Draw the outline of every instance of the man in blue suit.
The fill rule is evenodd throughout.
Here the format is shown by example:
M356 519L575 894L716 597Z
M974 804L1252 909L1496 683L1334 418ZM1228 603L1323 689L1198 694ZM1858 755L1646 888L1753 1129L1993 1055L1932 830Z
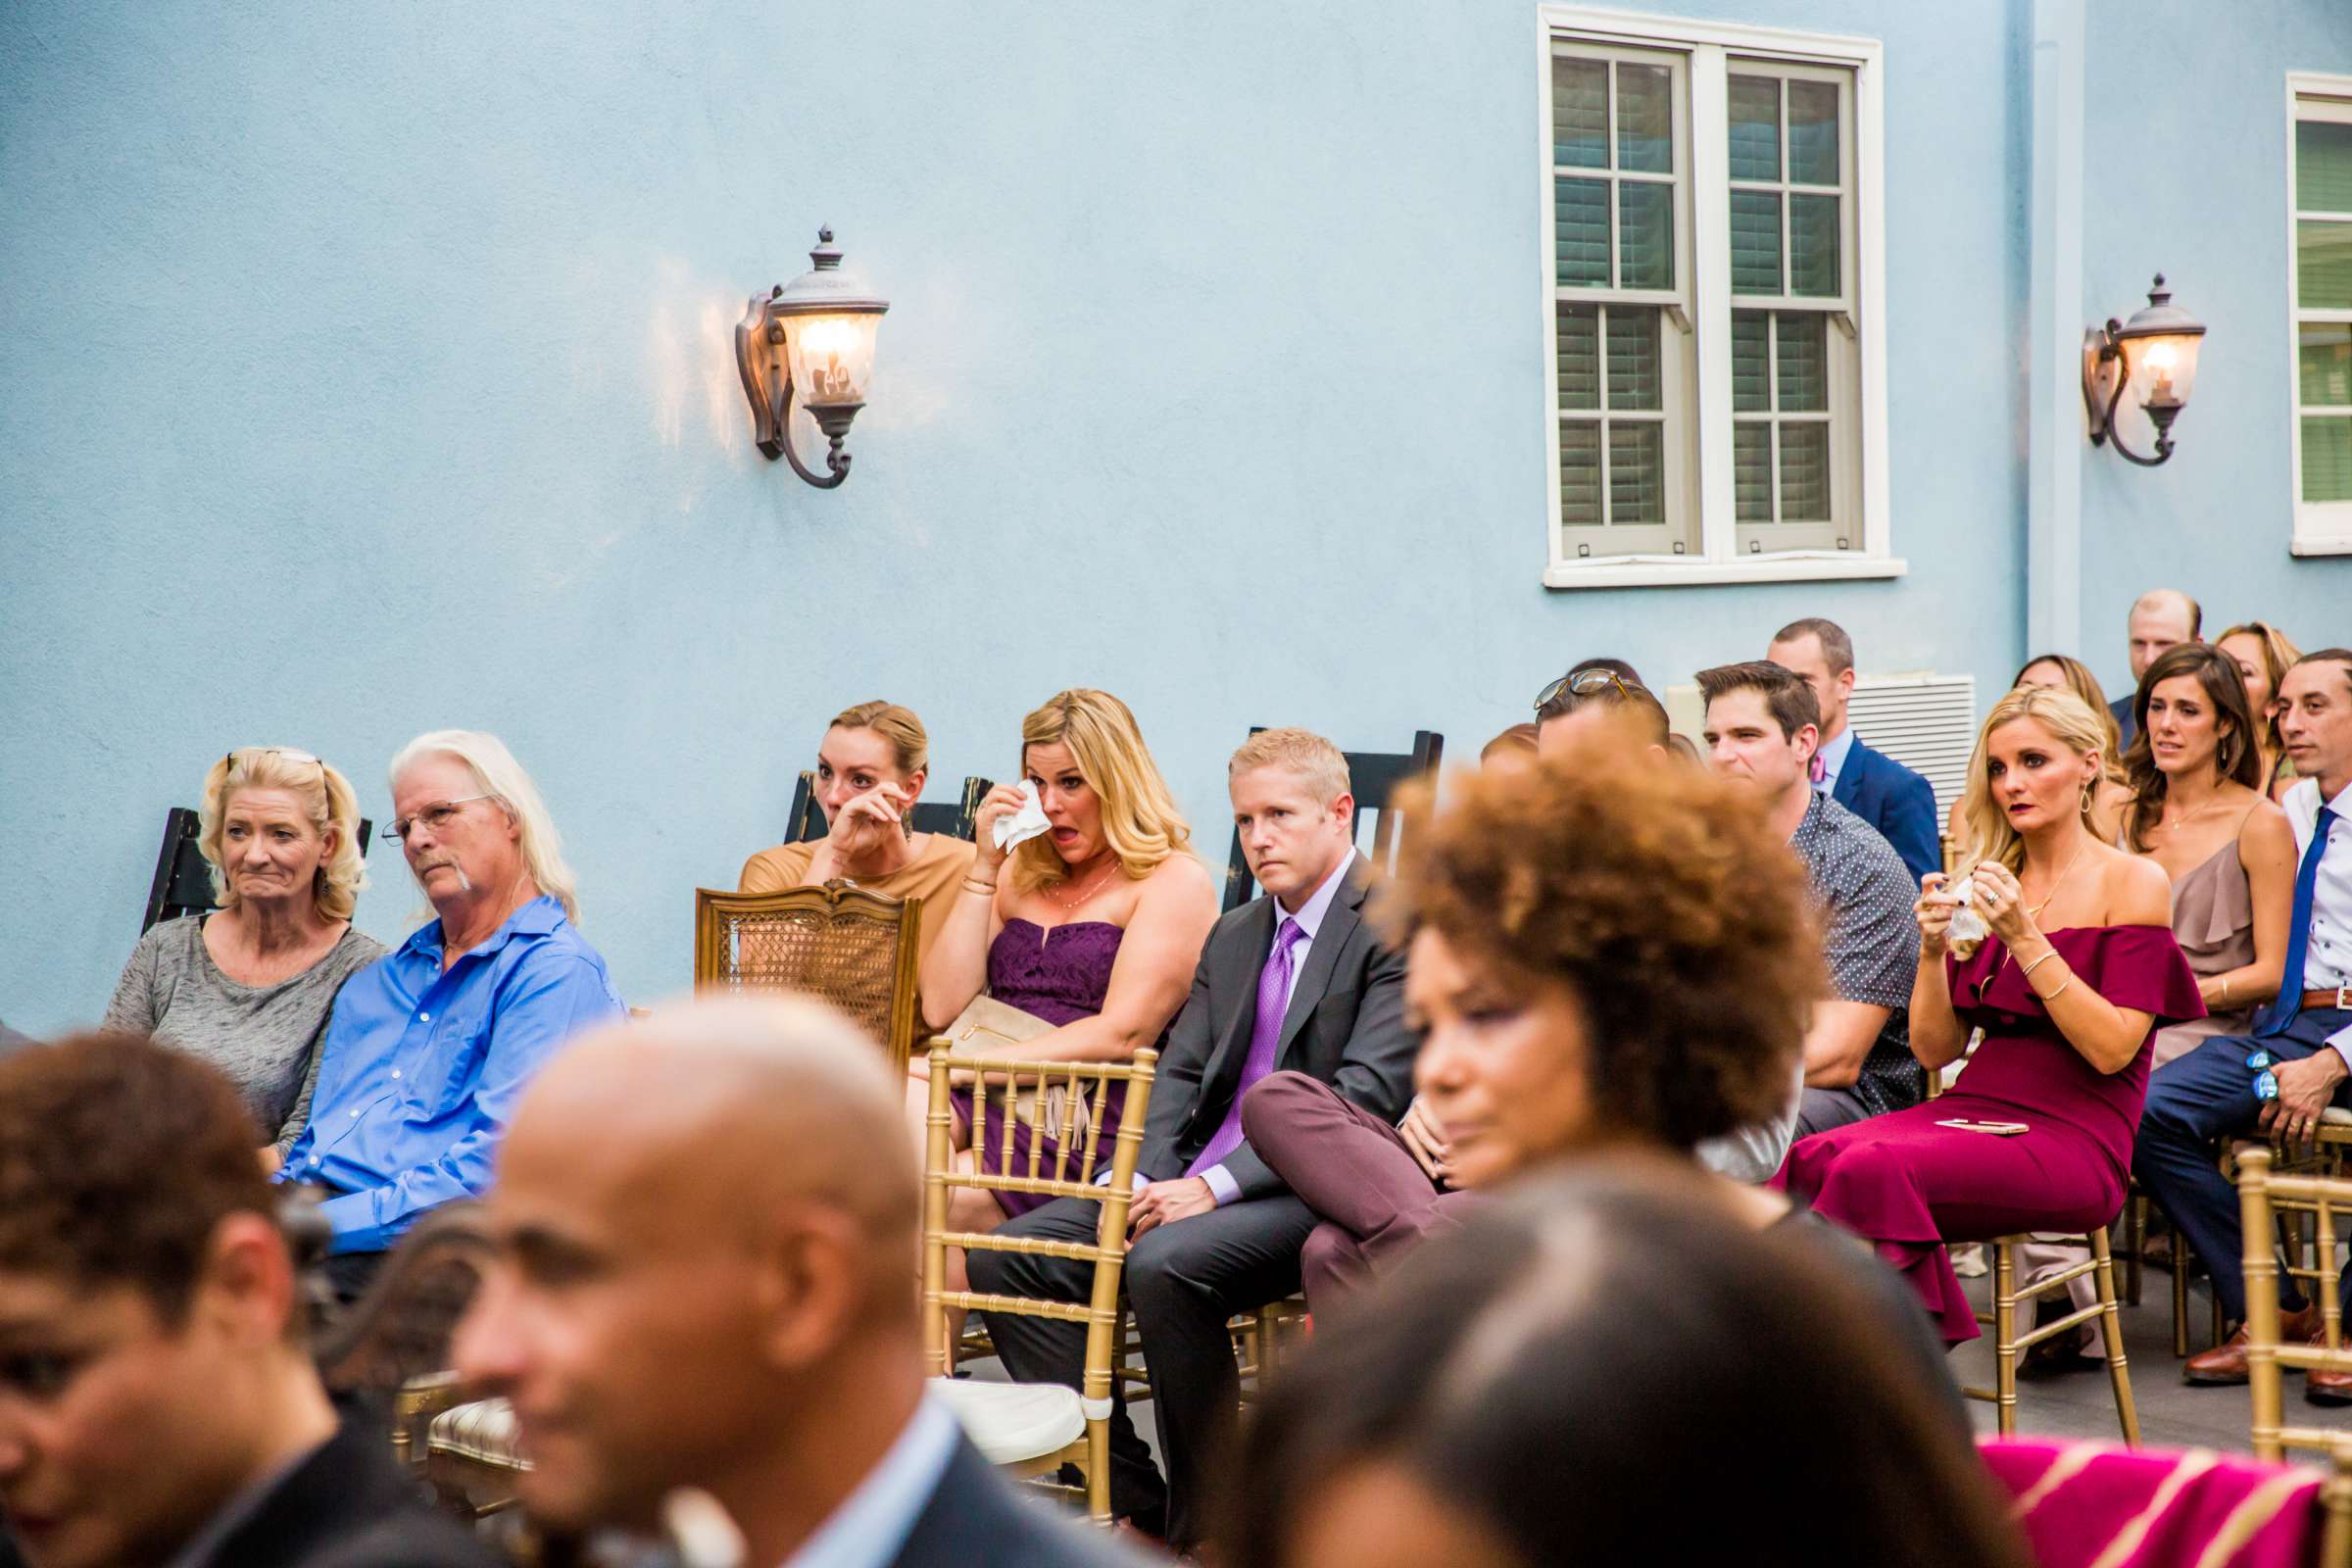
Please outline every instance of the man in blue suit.
M1805 617L1786 625L1773 637L1766 659L1800 676L1814 690L1821 710L1821 743L1813 763L1812 786L1875 828L1895 850L1915 883L1923 876L1942 869L1937 816L1932 788L1923 776L1862 743L1847 723L1848 703L1856 679L1851 640L1839 625L1822 617Z

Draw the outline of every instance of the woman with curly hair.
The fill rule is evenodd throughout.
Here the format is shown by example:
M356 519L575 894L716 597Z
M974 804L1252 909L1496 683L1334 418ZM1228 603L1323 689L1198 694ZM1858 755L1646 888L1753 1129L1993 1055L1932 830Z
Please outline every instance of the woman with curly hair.
M2091 818L2106 747L2104 717L2069 691L2019 687L1988 713L1970 763L1962 866L1974 914L1990 937L1954 934L1960 897L1932 873L1915 909L1922 945L1909 1015L1911 1048L1931 1073L1959 1058L1974 1028L1984 1038L1953 1091L1933 1102L1800 1140L1779 1177L1790 1195L1875 1245L1880 1256L1908 1277L1949 1345L1978 1338L1976 1315L1952 1270L1944 1244L2042 1230L2080 1234L2112 1222L2124 1199L2157 1027L2204 1014L2196 981L2172 932L2170 883L2159 864L2104 843Z
M1692 1181L1741 1224L1771 1226L1794 1212L1779 1194L1703 1172L1690 1156L1697 1144L1784 1112L1810 1009L1827 987L1806 875L1747 789L1702 771L1658 762L1640 745L1594 741L1525 771L1454 779L1446 809L1432 816L1425 791L1376 916L1408 951L1405 1012L1424 1039L1415 1069L1419 1100L1395 1129L1298 1072L1271 1073L1243 1102L1250 1147L1321 1219L1300 1259L1310 1305L1341 1308L1423 1240L1455 1229L1500 1183L1565 1155L1649 1152L1689 1164ZM1899 1318L1933 1377L1948 1386L1898 1284L1843 1239L1821 1243Z

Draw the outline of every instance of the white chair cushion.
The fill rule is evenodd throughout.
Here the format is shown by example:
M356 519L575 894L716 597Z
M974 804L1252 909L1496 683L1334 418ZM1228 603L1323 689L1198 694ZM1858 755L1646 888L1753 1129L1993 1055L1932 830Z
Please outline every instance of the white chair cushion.
M516 1422L509 1402L502 1397L458 1405L434 1418L428 1429L427 1451L455 1456L514 1470L528 1469L528 1464L519 1454Z
M2323 1110L2322 1119L2323 1124L2333 1126L2343 1126L2352 1125L2352 1109L2330 1104Z
M1086 1424L1080 1397L1076 1392L1055 1384L1017 1384L970 1379L932 1378L927 1385L956 1415L969 1440L991 1465L1003 1466L1041 1458L1065 1448L1084 1435Z

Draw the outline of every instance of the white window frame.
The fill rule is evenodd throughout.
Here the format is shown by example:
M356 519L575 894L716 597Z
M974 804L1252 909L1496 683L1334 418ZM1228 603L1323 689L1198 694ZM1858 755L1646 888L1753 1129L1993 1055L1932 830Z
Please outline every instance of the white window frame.
M2302 417L2299 328L2307 321L2352 321L2352 311L2304 309L2300 307L2297 193L2297 125L2306 119L2352 122L2352 76L2292 72L2287 73L2285 188L2287 274L2285 292L2288 347L2290 464L2290 500L2292 508L2291 554L2298 557L2352 555L2352 502L2307 503L2303 500Z
M1547 587L1564 589L1895 577L1908 568L1891 551L1887 455L1884 212L1883 45L1877 40L1559 4L1542 4L1537 34L1541 293L1544 344L1553 346L1555 301L1550 80L1554 41L1683 54L1690 127L1688 206L1698 338L1696 394L1700 554L1694 556L1572 559L1564 553L1560 513L1556 353L1545 373ZM1730 254L1728 80L1736 58L1851 72L1853 173L1848 284L1859 320L1859 549L1740 553L1734 495Z

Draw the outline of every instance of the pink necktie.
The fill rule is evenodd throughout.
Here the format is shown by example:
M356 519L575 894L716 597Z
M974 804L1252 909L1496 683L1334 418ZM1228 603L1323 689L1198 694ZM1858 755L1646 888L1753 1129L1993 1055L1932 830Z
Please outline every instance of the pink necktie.
M1816 787L1822 785L1827 779L1826 761L1818 752L1810 760L1808 770L1809 781Z

